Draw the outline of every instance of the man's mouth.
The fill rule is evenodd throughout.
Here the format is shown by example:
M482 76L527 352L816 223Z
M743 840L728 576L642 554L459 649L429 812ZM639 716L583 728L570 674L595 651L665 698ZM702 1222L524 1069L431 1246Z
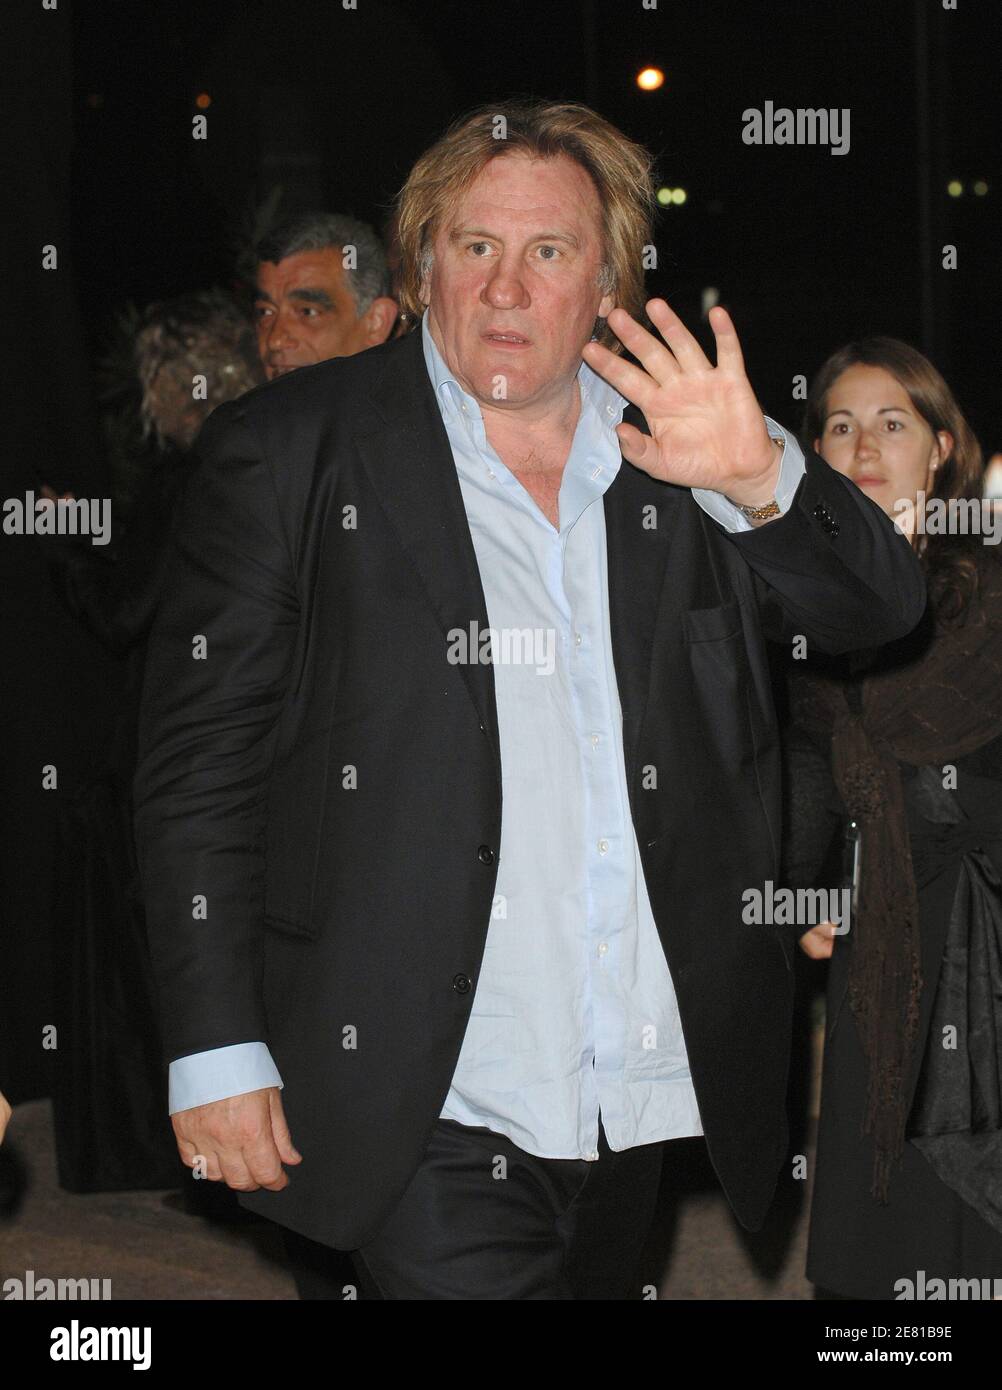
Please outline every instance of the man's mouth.
M521 335L497 331L489 331L482 336L489 342L504 346L520 347L529 345L529 340Z

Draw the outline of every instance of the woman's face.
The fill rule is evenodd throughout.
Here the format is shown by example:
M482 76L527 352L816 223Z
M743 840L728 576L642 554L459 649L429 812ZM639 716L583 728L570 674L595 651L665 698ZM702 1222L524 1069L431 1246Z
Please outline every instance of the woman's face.
M954 441L947 431L936 434L916 411L904 386L885 368L856 364L842 372L829 390L821 437L814 440L814 448L831 466L855 483L892 518L902 513L901 500L915 501L920 490L932 494L936 472L949 456Z

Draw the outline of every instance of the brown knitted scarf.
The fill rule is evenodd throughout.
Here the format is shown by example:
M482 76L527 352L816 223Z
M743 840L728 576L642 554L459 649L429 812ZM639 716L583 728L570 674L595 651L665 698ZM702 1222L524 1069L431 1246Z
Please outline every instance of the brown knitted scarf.
M918 903L899 764L942 766L967 755L1002 734L1002 564L993 552L979 555L979 585L961 624L935 623L932 639L918 658L862 677L858 716L847 699L847 683L806 673L791 682L791 717L817 737L831 737L833 775L847 811L861 826L861 879L849 971L849 998L866 1058L868 1081L863 1133L874 1135L873 1196L885 1203L891 1170L902 1152L906 1120L906 1093L917 1031L921 987Z

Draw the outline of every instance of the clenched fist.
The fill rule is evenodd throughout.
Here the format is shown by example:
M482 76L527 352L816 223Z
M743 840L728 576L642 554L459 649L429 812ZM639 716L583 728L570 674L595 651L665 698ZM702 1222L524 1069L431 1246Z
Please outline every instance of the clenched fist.
M289 1179L282 1164L299 1164L303 1158L294 1147L284 1115L278 1087L268 1087L177 1112L171 1118L182 1162L192 1169L201 1158L208 1180L225 1182L228 1187L238 1191L253 1191L263 1187L277 1192L288 1185Z

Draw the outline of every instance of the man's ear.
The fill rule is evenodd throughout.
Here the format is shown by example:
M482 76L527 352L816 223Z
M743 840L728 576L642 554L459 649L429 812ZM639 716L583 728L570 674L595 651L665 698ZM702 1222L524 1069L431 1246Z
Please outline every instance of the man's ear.
M384 343L390 335L399 313L399 307L394 299L387 297L381 297L374 300L364 316L364 336L369 347Z
M426 243L419 255L418 263L419 281L417 293L419 301L426 309L430 307L433 260L433 255Z

